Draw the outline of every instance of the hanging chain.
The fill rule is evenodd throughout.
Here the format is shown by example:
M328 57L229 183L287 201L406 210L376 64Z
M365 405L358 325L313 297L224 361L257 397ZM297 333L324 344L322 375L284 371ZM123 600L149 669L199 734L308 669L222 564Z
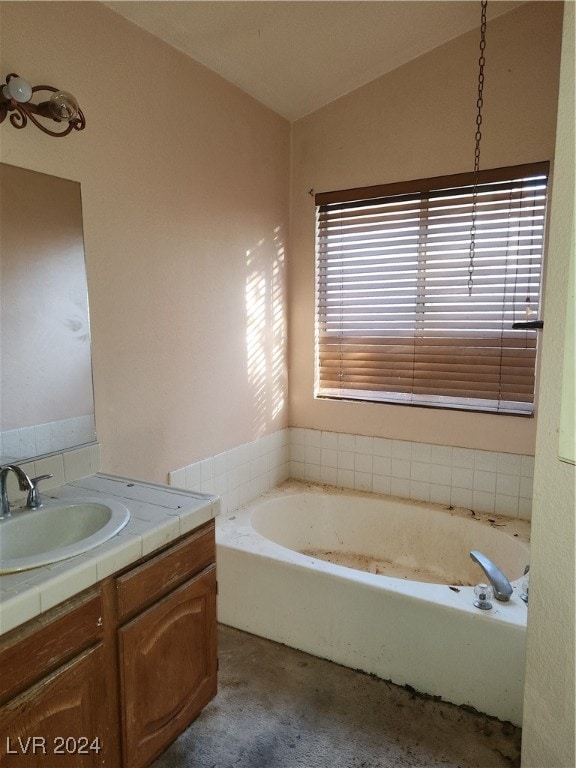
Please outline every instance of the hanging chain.
M482 135L481 129L482 123L484 76L486 37L486 18L487 0L481 0L480 52L479 61L477 108L475 142L474 169L474 182L472 198L472 221L470 233L470 257L468 271L468 295L471 296L473 283L474 262L476 242L476 224L477 214L478 180L480 164L480 147Z

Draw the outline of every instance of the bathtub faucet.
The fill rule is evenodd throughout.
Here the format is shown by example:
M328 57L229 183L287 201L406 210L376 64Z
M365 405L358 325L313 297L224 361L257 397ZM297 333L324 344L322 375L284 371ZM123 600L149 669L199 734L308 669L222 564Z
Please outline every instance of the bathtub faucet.
M494 592L494 596L497 600L505 602L509 600L513 592L512 586L506 577L494 563L489 558L479 551L471 551L470 556L483 570L491 585Z

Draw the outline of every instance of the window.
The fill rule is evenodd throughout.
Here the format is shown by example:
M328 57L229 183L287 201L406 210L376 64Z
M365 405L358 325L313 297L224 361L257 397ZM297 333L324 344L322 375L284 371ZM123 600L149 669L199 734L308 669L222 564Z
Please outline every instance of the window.
M512 324L538 315L546 209L548 162L480 172L476 192L475 246L470 294L469 289L470 245L474 195L473 173L382 186L317 194L316 313L316 396L530 415L533 411L537 336L535 329L513 330Z

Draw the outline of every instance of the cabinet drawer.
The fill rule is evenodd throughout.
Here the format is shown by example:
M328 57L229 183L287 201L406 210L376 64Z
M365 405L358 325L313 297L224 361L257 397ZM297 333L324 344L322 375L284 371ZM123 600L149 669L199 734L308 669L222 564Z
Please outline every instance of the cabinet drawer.
M0 701L4 701L30 685L86 648L100 640L103 635L103 609L101 590L91 591L50 611L5 635L0 643Z
M119 621L123 621L154 602L188 579L215 562L215 543L214 522L212 521L181 543L177 544L116 579L118 612Z

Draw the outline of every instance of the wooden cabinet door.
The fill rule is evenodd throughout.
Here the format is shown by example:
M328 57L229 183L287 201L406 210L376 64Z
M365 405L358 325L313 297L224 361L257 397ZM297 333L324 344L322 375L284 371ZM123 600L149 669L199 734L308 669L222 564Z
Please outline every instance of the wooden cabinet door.
M214 566L187 582L124 626L119 631L119 658L123 719L122 728L123 762L124 768L140 768L146 766L170 744L178 734L184 730L216 693L216 580Z
M117 703L106 699L106 685L104 673L105 659L103 645L99 644L83 653L58 670L3 705L0 711L0 764L5 768L93 768L100 765L115 768L119 765L116 730Z

